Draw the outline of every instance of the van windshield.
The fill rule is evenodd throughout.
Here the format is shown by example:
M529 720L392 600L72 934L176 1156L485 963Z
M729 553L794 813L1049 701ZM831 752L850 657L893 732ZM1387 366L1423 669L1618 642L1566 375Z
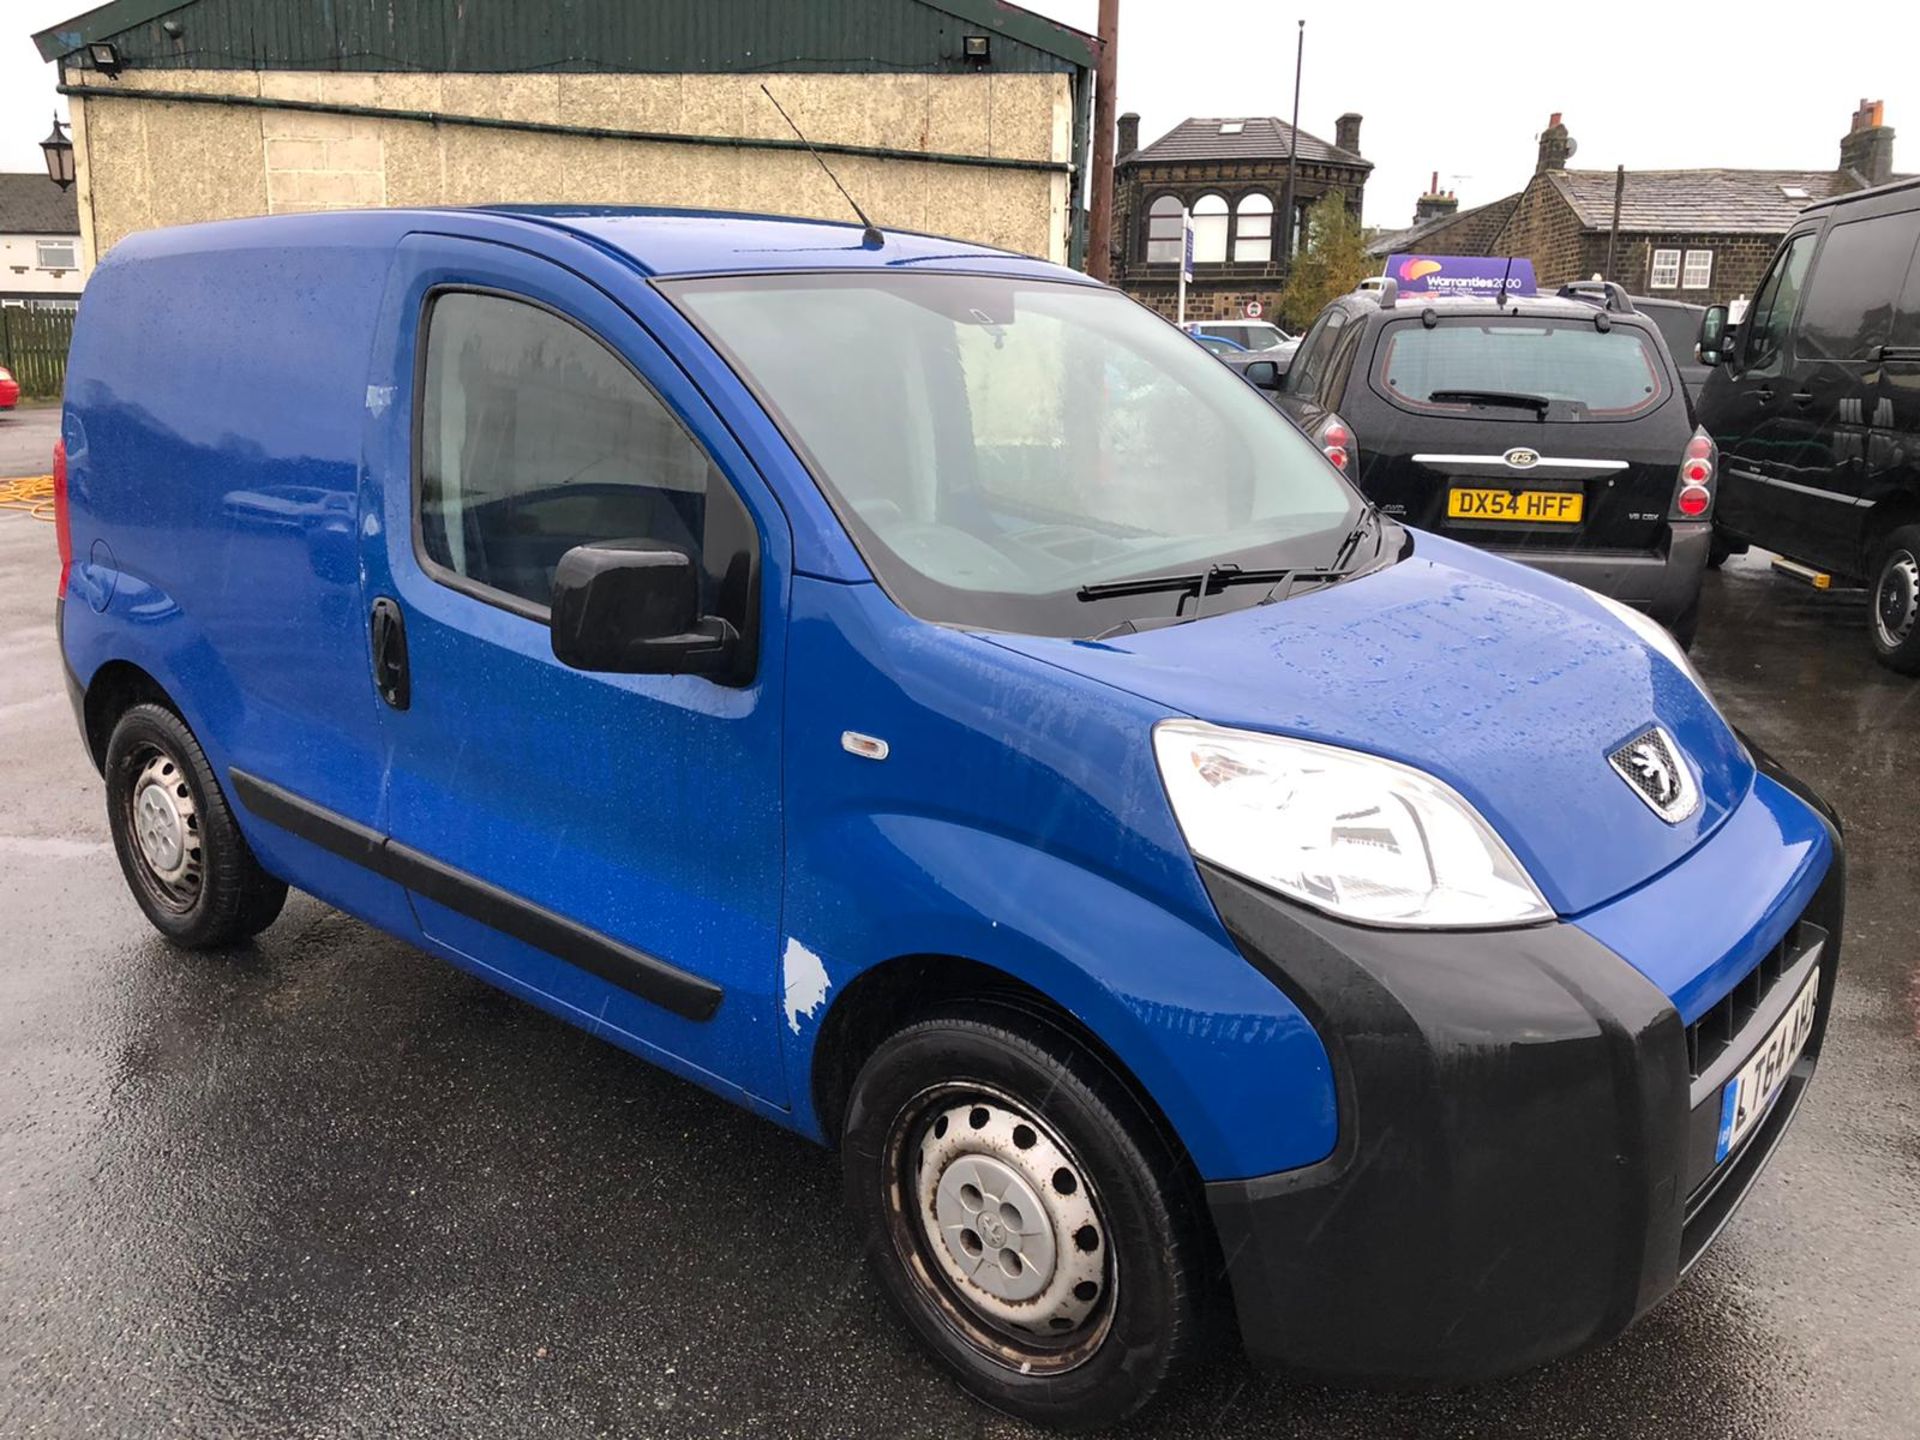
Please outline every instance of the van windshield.
M1081 595L1084 586L1237 564L1246 570L1330 565L1363 508L1356 493L1260 394L1179 331L1114 291L1088 285L987 275L858 273L695 278L660 285L744 379L802 457L888 594L910 612L935 622L1018 633L1082 636L1103 633L1128 620L1176 614L1182 597L1173 592ZM1207 597L1208 612L1257 602L1273 587L1245 585Z
M1557 420L1618 420L1640 414L1657 406L1669 394L1663 365L1649 337L1639 329L1617 326L1602 332L1591 321L1523 318L1480 319L1444 318L1431 328L1414 321L1390 327L1380 351L1379 382L1389 397L1415 410L1467 412L1470 394L1533 397L1555 404L1542 418Z

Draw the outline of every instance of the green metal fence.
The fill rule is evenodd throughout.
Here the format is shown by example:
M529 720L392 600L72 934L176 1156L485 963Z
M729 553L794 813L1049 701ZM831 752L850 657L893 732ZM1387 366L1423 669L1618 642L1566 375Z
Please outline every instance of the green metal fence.
M61 395L76 312L0 306L0 364L12 372L26 396L55 397Z

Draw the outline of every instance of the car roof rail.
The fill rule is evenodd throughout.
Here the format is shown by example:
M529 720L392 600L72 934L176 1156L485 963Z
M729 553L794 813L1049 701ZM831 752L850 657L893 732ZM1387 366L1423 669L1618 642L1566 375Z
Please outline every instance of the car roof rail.
M1599 304L1606 310L1620 314L1636 314L1637 310L1624 287L1615 281L1597 280L1575 281L1563 285L1557 293L1560 298L1573 299Z

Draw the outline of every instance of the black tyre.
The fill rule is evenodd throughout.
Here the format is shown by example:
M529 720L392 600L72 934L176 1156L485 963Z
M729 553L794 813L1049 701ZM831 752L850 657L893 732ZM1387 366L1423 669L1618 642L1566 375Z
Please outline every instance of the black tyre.
M1706 563L1708 568L1717 570L1723 566L1726 560L1736 553L1744 553L1746 546L1737 545L1717 529L1711 535L1708 555Z
M262 869L240 833L201 748L183 720L162 705L147 703L130 708L117 722L108 742L105 772L110 833L130 890L152 925L174 944L191 949L218 947L251 937L274 921L284 904L288 886Z
M1143 1408L1192 1359L1201 1322L1200 1288L1206 1262L1200 1201L1183 1160L1104 1065L1045 1020L1013 1007L981 1002L916 1022L885 1041L856 1077L841 1146L848 1194L882 1288L916 1334L976 1398L1021 1419L1071 1431L1110 1425Z
M1882 663L1906 675L1920 675L1920 524L1900 527L1887 536L1876 554L1869 598L1869 628L1875 651Z

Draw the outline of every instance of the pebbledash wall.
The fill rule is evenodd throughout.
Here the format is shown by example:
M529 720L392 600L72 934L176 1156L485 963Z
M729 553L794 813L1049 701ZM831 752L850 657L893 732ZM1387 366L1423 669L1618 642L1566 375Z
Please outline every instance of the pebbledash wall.
M658 204L851 219L845 201L804 150L755 147L755 140L791 141L793 135L759 89L763 80L814 142L926 152L929 160L830 155L833 170L879 225L957 236L1063 262L1068 259L1070 167L1074 158L1074 97L1068 75L1055 73L897 74L444 74L184 69L127 70L116 77L72 67L68 72L85 266L137 229L216 219L336 208L523 202ZM461 124L462 117L548 125L738 138L740 145L680 144ZM300 104L436 113L444 120L409 119L393 113L344 115L292 108ZM939 155L1025 161L1025 167L986 167ZM148 97L157 90L208 97L198 102Z

